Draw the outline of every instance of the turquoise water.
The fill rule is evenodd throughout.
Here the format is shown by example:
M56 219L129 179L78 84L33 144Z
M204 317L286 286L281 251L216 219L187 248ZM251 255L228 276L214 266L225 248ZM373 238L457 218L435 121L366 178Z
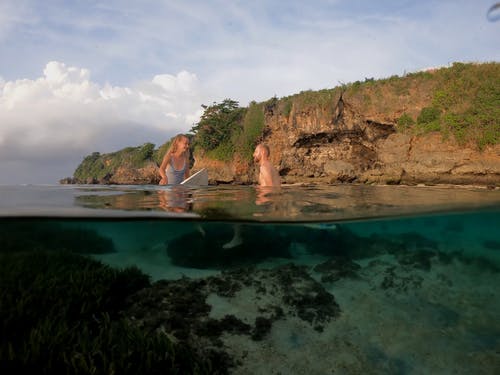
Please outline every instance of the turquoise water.
M280 191L259 191L252 187L214 187L199 189L168 189L156 187L48 186L0 187L0 242L2 254L31 254L44 251L74 252L117 270L136 267L150 278L150 284L134 292L118 313L149 332L160 332L176 342L188 342L200 356L210 355L214 364L208 373L254 374L258 373L321 374L333 373L420 374L428 373L495 374L500 366L500 190L458 187L340 186L289 186ZM11 298L2 300L1 311L6 317L15 300ZM0 360L5 360L8 350L0 350Z

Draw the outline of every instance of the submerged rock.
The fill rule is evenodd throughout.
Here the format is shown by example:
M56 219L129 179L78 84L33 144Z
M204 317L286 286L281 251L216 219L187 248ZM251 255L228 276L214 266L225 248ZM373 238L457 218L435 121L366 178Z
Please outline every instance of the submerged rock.
M143 289L130 298L130 306L125 313L135 324L150 332L156 331L163 332L172 337L174 341L194 348L202 357L211 361L222 374L237 365L237 361L228 354L232 351L224 343L224 338L228 335L245 336L254 341L264 340L272 330L274 324L277 320L295 318L302 320L319 332L323 331L323 326L340 315L340 308L333 295L329 293L307 273L306 268L290 264L272 269L261 269L249 268L226 271L220 275L197 280L183 278L173 281L158 281L151 288ZM235 306L248 306L243 311ZM234 315L234 311L241 312L238 316Z
M340 280L341 278L348 277L354 278L357 277L357 271L362 267L353 261L346 257L334 257L314 267L314 271L318 272L322 274L321 281L324 282L334 282Z
M438 252L433 250L425 249L419 249L421 250L409 251L405 252L396 254L396 258L400 264L406 266L410 266L424 270L429 271L431 268L431 259L438 256Z
M116 251L113 241L109 238L103 236L96 231L88 229L67 227L56 222L36 220L28 220L17 222L3 222L0 228L0 251L4 253L14 252L37 251L67 251L82 254L99 254L112 253Z

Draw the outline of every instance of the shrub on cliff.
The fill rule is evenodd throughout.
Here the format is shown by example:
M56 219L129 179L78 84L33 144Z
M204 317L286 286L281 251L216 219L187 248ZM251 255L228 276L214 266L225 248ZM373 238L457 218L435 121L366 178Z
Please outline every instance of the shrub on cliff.
M243 160L252 160L253 151L257 141L262 137L262 133L265 126L264 107L263 103L251 102L244 116L242 129L235 141L239 153L242 157Z
M438 108L432 107L423 107L417 119L418 130L425 132L437 131L441 130L440 120L441 112Z
M432 106L434 113L426 113L424 124L426 128L434 128L441 131L445 135L452 134L460 144L475 143L479 149L483 149L486 145L496 144L500 142L500 82L500 63L473 64L455 63L449 68L441 68L433 73L433 89ZM442 116L431 121L429 117L436 116L437 111L441 111Z
M405 131L411 128L415 123L415 122L412 117L408 114L407 113L403 113L400 117L397 122L398 127L401 131Z
M398 130L419 133L431 131L439 131L445 136L452 136L461 144L475 144L481 149L487 145L500 143L500 67L500 63L455 63L450 67L444 67L406 74L401 77L396 76L371 82L358 82L348 85L344 97L348 103L363 114L378 114L383 113L387 115L404 112L409 118L401 116L397 122ZM410 117L418 120L413 123L408 121Z

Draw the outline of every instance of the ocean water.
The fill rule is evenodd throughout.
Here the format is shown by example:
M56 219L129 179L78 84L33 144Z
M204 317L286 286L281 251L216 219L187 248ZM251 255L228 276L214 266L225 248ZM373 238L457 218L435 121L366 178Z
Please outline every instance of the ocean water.
M55 252L76 254L113 270L136 269L150 280L139 285L122 279L113 293L127 299L110 319L125 319L149 335L160 333L174 342L188 345L198 357L206 357L211 364L200 373L269 374L432 374L496 374L500 366L500 189L447 186L385 186L339 185L335 186L284 186L279 192L247 186L225 186L197 188L144 186L0 186L0 253L4 288L0 308L3 320L0 359L2 365L15 363L18 369L36 364L49 369L58 361L57 352L65 343L63 339L54 345L51 328L42 329L33 322L45 317L48 310L15 297L21 293L29 302L31 289L37 289L37 295L55 296L54 301L73 306L73 326L69 323L59 330L75 332L86 318L89 301L78 298L101 289L94 283L90 292L83 282L77 285L78 293L69 295L60 291L75 286L76 268L67 278L37 286L36 281L52 273L50 258L43 258L44 266L37 269L38 255ZM106 366L95 355L81 336L71 336L71 354L87 365ZM25 337L13 334L7 321L23 326ZM61 360L62 368L76 368L80 362ZM34 354L35 348L51 358L50 364ZM70 266L63 262L56 271L63 274ZM102 349L99 356L118 358ZM29 279L27 283L16 282L17 277ZM140 280L133 271L129 279ZM19 261L21 254L31 261Z

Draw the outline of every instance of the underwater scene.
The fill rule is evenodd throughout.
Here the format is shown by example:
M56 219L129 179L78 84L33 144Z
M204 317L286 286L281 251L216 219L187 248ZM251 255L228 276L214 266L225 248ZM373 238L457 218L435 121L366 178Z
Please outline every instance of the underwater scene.
M248 186L193 188L146 186L0 186L0 370L4 373L24 370L37 373L204 374L497 374L500 367L500 190L464 187L334 185L330 186L284 186L279 192Z

